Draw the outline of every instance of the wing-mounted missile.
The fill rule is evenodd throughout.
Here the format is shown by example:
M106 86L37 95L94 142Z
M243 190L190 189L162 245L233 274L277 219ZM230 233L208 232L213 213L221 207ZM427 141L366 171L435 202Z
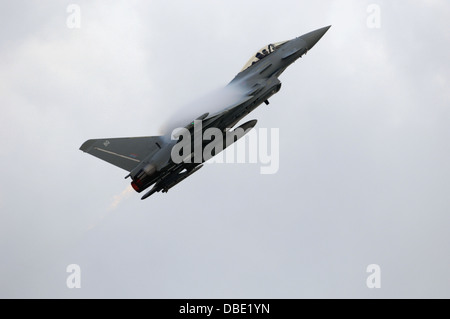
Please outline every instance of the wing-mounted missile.
M234 143L245 135L255 127L257 123L257 120L252 120L247 122L232 130L227 130L222 140L214 141L208 144L208 148L212 151L210 155L209 152L204 152L204 162L210 159L214 156L218 154L226 148Z
M183 173L178 174L178 175L175 179L171 180L167 181L169 182L164 183L164 187L163 185L162 190L163 193L167 193L169 189L170 189L179 183L199 170L203 167L203 164L200 165L189 171L187 171Z
M224 143L224 148L226 148L237 141L238 140L245 135L256 126L257 122L257 120L252 120L243 124L236 128L232 131L228 131L225 135L225 137L223 141Z
M152 195L157 192L159 192L158 188L155 186L140 199L143 200L144 200Z
M167 177L159 182L148 192L140 199L144 200L152 195L157 192L159 192L162 190L163 193L167 193L171 188L175 186L182 181L196 172L203 167L203 164L200 165L185 172L175 174L167 176Z

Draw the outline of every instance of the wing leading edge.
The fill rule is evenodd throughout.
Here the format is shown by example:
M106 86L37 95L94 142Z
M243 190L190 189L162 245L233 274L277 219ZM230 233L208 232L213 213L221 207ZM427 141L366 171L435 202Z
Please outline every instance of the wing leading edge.
M142 161L148 156L153 153L156 153L161 147L163 142L161 136L154 136L152 137L118 138L102 139L92 139L85 142L79 149L84 152L88 153L109 163L130 172Z

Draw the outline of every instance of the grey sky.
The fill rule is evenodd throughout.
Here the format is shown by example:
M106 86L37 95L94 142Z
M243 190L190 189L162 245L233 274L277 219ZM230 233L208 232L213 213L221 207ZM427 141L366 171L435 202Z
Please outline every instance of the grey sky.
M242 298L359 297L363 298L450 297L450 167L450 82L450 4L445 0L381 1L107 1L54 1L1 1L0 6L0 102L1 170L0 197L0 297L57 297ZM258 127L280 129L280 171L274 175L260 175L258 164L209 165L165 194L158 194L143 202L137 193L124 194L121 203L114 202L127 187L126 172L77 150L89 138L155 135L172 111L228 83L256 50L268 43L286 40L332 23L332 27L315 48L283 74L281 91L246 119L258 119ZM379 263L382 273L382 289L369 290L366 286L366 266ZM82 289L66 288L66 265L79 264L82 271ZM68 29L66 8L71 2L81 5L81 29ZM381 7L381 29L367 28L367 6L373 2Z

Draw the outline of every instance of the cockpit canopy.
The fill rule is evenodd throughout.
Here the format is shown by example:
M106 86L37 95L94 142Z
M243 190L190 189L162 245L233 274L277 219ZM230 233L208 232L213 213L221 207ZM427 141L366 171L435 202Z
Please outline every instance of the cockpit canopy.
M284 44L289 41L282 41L284 42L279 42L274 44L270 44L262 48L247 62L241 71L241 72L245 70L251 66L264 58L274 52Z

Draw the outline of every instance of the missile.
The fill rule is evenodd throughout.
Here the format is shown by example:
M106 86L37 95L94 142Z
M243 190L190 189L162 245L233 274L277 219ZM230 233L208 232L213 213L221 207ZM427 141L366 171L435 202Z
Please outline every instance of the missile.
M257 122L257 120L252 120L243 124L236 128L232 131L228 131L225 136L223 141L224 143L224 149L234 143L245 135L252 129L256 126Z
M218 154L241 138L245 135L252 129L256 126L258 120L251 120L241 125L233 130L226 131L226 133L223 140L215 140L206 146L211 150L211 153L207 152L204 155L204 161L207 161ZM216 153L216 150L220 151Z
M196 172L201 168L204 166L200 165L189 171L183 173L177 174L174 178L170 178L169 180L164 181L164 183L158 183L148 192L140 199L144 200L152 195L156 192L163 191L163 193L167 193L169 189L170 189L191 175Z
M159 192L160 189L159 188L156 184L154 187L141 198L141 200L144 200L152 195L156 192Z
M206 113L202 115L195 120L201 121L208 117L209 115L209 113Z
M190 171L183 173L179 174L179 177L172 181L167 182L163 187L163 193L167 193L169 189L170 189L175 186L182 181L196 172L203 167L203 164L196 167Z
M241 125L237 128L235 130L239 129L243 129L244 131L244 136L249 131L255 127L257 123L257 120L251 120Z

